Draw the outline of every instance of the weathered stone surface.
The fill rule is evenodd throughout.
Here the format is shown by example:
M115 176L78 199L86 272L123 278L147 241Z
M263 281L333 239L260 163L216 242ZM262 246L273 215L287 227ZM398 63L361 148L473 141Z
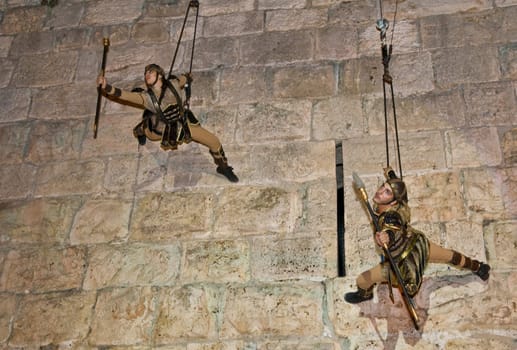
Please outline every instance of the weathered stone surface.
M436 130L444 129L465 127L467 118L471 116L467 113L462 93L459 89L454 89L439 93L427 93L412 95L402 98L396 97L394 102L395 104L398 130L403 131ZM384 100L382 97L373 97L368 96L363 101L364 115L368 116L368 129L370 133L380 134L384 133L385 123ZM394 125L393 113L391 105L392 101L388 96L388 120L390 125Z
M283 284L261 285L242 287L237 286L229 288L226 294L224 312L221 328L221 337L230 339L239 336L249 336L253 337L259 334L271 336L301 335L308 336L318 336L322 334L323 330L321 322L322 310L321 300L323 289L321 284L307 282L303 284Z
M499 144L499 137L495 128L487 127L446 131L445 135L447 146L447 152L446 154L448 167L456 168L461 167L490 166L496 166L501 164L502 158L501 150Z
M517 77L517 44L509 44L499 48L499 53L501 57L502 62L501 64L503 77L511 79L515 81Z
M444 169L446 165L444 155L444 143L439 132L420 132L418 133L399 134L399 143L402 161L405 168L412 169ZM365 173L378 173L386 162L386 155L383 151L386 147L384 137L379 135L359 138L348 139L343 141L343 158L345 173L350 173L354 171ZM391 163L397 159L397 154L396 141L393 134L390 134L389 141L389 147Z
M148 23L142 22L138 22L133 26L132 33L132 38L136 41L142 43L159 43L168 42L169 38L166 22L152 22Z
M80 147L85 130L85 122L80 121L68 121L52 122L50 121L35 123L32 128L31 133L31 139L28 145L28 150L27 159L35 163L39 163L60 160L77 159L80 151Z
M255 102L263 99L270 94L267 91L267 77L263 68L237 68L239 69L225 70L221 73L221 92L219 97L219 101L224 104L240 103Z
M88 44L90 33L87 29L81 28L76 29L63 29L56 31L55 46L58 50L62 51L67 50L78 49Z
M2 193L2 199L22 198L26 197L30 194L32 194L34 184L36 180L34 175L38 172L35 166L25 163L21 164L9 165L0 166L0 177L2 181L0 184L0 193Z
M255 0L243 0L236 3L235 1L231 0L218 0L216 1L212 1L201 6L200 7L200 15L206 17L223 14L232 13L245 12L254 10L255 6Z
M42 247L38 249L32 248L14 250L10 250L5 258L2 275L0 277L0 290L19 293L30 292L44 292L64 290L79 288L83 279L86 254L84 248L62 248Z
M312 135L317 140L342 139L347 139L355 137L363 136L366 130L365 120L362 108L362 102L359 95L347 95L318 101L314 105L312 113Z
M468 85L464 91L467 119L472 126L501 125L510 125L514 123L515 117L515 111L517 108L517 102L511 84L503 83L492 83L480 85Z
M314 39L311 31L295 31L293 32L270 32L242 39L240 53L242 65L268 65L293 62L302 61L308 61L313 55Z
M219 240L216 241L186 242L184 249L184 256L182 264L181 280L186 283L203 282L213 283L246 282L251 279L250 258L251 243L243 240Z
M145 285L169 285L174 283L178 276L181 258L179 247L175 245L166 246L128 245L123 246L119 245L97 245L89 251L89 264L84 283L83 288L87 290L94 290L103 289L107 287L123 287Z
M106 0L102 1L98 1L87 4L81 23L85 25L93 26L98 25L109 25L121 23L127 23L137 19L141 15L144 2L144 0L128 0L124 2L124 6L120 6L120 3L116 0Z
M504 202L505 212L508 217L514 217L517 213L517 197L514 195L517 191L517 170L514 166L513 168L504 169L502 173L503 175L502 187L501 190Z
M7 87L12 79L13 71L14 71L15 65L11 60L5 59L0 59L1 66L0 67L0 71L1 75L0 80L0 87L3 88Z
M70 232L70 243L74 245L119 242L127 238L130 212L132 203L127 200L123 200L119 199L95 199L87 201L78 211Z
M2 231L0 235L0 241L10 244L23 243L28 243L51 244L51 243L62 244L66 242L68 238L68 231L74 217L82 202L80 198L46 198L27 201L21 201L7 202L0 205L0 222L2 222Z
M366 57L365 58L353 59L344 61L340 68L339 86L340 92L345 96L367 94L374 94L382 97L382 73L383 75L382 60Z
M263 145L251 146L240 151L248 155L241 162L241 172L246 174L247 180L253 183L262 182L267 183L270 181L295 182L299 183L316 180L321 178L334 179L335 175L335 143L329 141L325 142L298 143L290 144Z
M246 12L207 17L204 22L203 33L205 37L226 37L226 41L230 37L236 35L259 33L264 30L264 16L263 12L258 11L256 12Z
M60 5L53 8L45 25L51 29L65 28L79 25L82 16L84 12L84 4L80 2L71 2L67 1L60 4Z
M15 296L7 294L1 294L0 303L0 342L4 343L8 338L11 332L11 324L16 308L16 300Z
M422 41L425 48L429 49L449 47L460 47L470 45L476 46L488 42L498 42L501 34L501 23L493 11L486 11L488 12L470 13L447 16L445 15L424 17L421 21Z
M265 15L265 31L278 31L299 30L309 28L321 28L327 23L327 9L297 9L293 10L268 11Z
M240 128L236 136L236 142L265 143L274 140L301 140L308 141L310 137L311 125L310 117L312 104L307 101L294 104L288 102L280 103L244 105L239 108L238 113L239 125L246 125L246 128ZM261 130L261 133L257 133L256 130Z
M69 161L60 163L51 163L40 168L36 179L36 185L35 194L39 196L52 195L67 195L89 193L101 191L103 183L103 178L105 170L105 165L100 161L93 160L82 162Z
M216 294L216 291L207 286L197 285L187 285L176 288L169 288L160 290L159 300L158 304L159 310L154 326L152 339L155 344L161 344L174 343L191 339L198 339L207 340L214 339L218 331L217 322L218 314L221 312L219 303L216 298L221 297Z
M467 0L459 2L453 1L441 0L430 2L423 0L411 0L398 5L398 9L397 18L404 18L408 17L412 18L417 17L422 17L441 14L452 14L456 13L481 11L492 8L491 0ZM390 12L385 12L386 18L394 18L391 12L395 9L391 7Z
M38 347L43 344L57 344L72 340L84 339L88 335L91 318L92 310L95 304L95 293L80 292L78 293L68 293L58 293L35 295L29 295L23 298L20 302L19 311L14 322L11 336L9 340L9 345L16 347Z
M315 59L322 60L338 60L356 58L358 55L358 50L355 43L358 41L358 35L355 27L351 26L334 25L332 26L327 26L318 30L316 33L316 38Z
M488 168L483 169L469 169L464 171L463 176L463 180L465 204L470 211L477 214L477 216L486 220L500 219L506 217L504 208L502 188L501 184L505 181L502 173L494 169Z
M71 82L74 75L76 63L78 58L77 52L68 52L64 53L53 53L41 55L25 56L21 57L13 76L13 84L17 87L37 87L54 86L64 84Z
M44 22L46 18L46 7L36 7L20 7L6 10L2 17L2 21L0 24L0 33L4 34L11 34L33 32L43 29Z
M320 181L315 181L307 184L304 194L302 198L304 210L304 214L297 218L296 226L293 231L302 234L320 233L334 230L337 221L336 214L337 199L336 198L336 183L327 179L323 179Z
M322 97L335 95L336 91L335 71L333 66L322 66L314 67L309 66L305 67L287 68L278 69L273 72L272 93L275 98L291 98Z
M269 281L274 280L284 280L289 278L302 279L324 279L333 275L336 264L336 238L334 232L330 231L320 232L321 236L314 237L287 239L279 239L275 237L267 237L252 240L252 251L251 262L253 278L255 280Z
M283 188L265 187L250 187L243 188L233 188L229 189L222 194L218 200L217 206L214 211L214 227L221 234L262 234L266 232L286 232L294 224L294 220L296 216L300 215L300 199L298 194Z
M54 36L53 32L47 31L43 32L34 32L22 33L16 36L12 42L11 47L9 53L11 57L18 57L24 55L31 55L42 54L50 52L53 48Z
M500 73L497 50L493 48L488 47L484 50L480 50L474 47L466 47L462 48L454 48L437 51L432 54L433 67L436 75L436 83L439 88L449 88L459 84L496 81L500 78Z
M30 130L30 123L22 123L10 124L4 125L0 124L0 163L17 163L21 162L24 156L24 148L28 141L28 137Z
M288 0L280 2L273 0L259 0L258 3L258 8L262 10L283 9L295 9L304 8L306 4L305 5L305 1L301 0Z
M183 238L189 238L198 233L204 233L208 228L208 223L212 213L212 208L214 200L212 195L208 193L194 192L187 192L183 193L150 193L139 196L136 200L134 211L132 212L130 239L132 241L155 242L170 241Z
M0 37L0 58L5 58L7 57L11 47L14 37L10 36L4 36Z
M466 218L466 212L463 202L460 179L460 174L453 172L430 173L425 176L418 176L404 177L411 200L410 204L412 217L413 221L439 221L460 220Z
M487 255L490 259L490 264L496 269L500 268L503 269L511 269L513 262L517 257L514 247L517 242L517 234L516 227L517 223L514 221L504 221L502 222L497 222L489 223L483 227L484 238L487 246Z
M151 338L152 324L156 312L157 292L150 287L132 288L107 289L98 293L95 309L91 325L91 332L89 335L90 342L95 345L111 344L118 345L129 345L145 343L149 343Z
M2 108L0 111L0 122L12 122L20 120L26 120L28 116L31 102L31 90L24 88L18 89L4 89L0 92L0 96L2 101Z

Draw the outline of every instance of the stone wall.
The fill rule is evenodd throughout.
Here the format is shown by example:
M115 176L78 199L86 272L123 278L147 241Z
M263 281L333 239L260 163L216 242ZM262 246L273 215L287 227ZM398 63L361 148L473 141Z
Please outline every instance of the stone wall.
M235 185L218 175L206 147L192 143L164 153L156 142L139 147L131 132L142 115L139 110L103 98L97 139L92 138L97 96L95 79L101 65L103 37L110 37L106 74L109 82L126 90L141 85L144 65L154 62L169 68L189 2L184 0L0 0L0 349L169 349L173 350L374 349L513 349L517 340L516 246L517 234L517 0L441 0L383 1L383 14L390 22L388 37L394 48L389 67L392 76L404 179L408 185L414 224L434 241L490 263L493 271L486 284L471 274L441 265L429 265L423 287L415 299L422 329L415 332L397 290L393 304L384 285L378 287L373 301L355 305L344 303L342 294L355 289L355 276L378 261L367 216L351 186L351 171L359 172L371 194L382 180L382 169L386 162L380 37L374 25L379 16L378 0L233 0L201 1L193 64L192 108L204 126L218 135L241 182ZM189 71L195 10L191 9L174 67L177 72ZM344 265L338 258L338 186L344 183ZM398 166L390 114L390 164ZM336 159L343 158L343 180L336 176Z

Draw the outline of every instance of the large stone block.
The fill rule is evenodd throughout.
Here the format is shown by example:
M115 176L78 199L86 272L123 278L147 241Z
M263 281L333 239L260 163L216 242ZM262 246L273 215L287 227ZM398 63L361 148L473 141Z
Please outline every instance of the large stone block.
M463 193L465 204L470 212L480 218L487 220L503 219L509 216L504 209L504 195L503 191L504 175L499 169L493 168L484 168L482 169L467 169L463 171Z
M312 129L311 133L316 140L343 139L349 139L362 136L366 133L365 117L363 113L363 107L361 99L359 95L348 95L325 99L316 102L313 108Z
M0 89L0 97L2 101L2 108L0 111L0 122L12 122L20 120L26 120L29 115L29 111L31 107L31 93L30 89L25 88L15 89Z
M127 0L124 4L124 6L120 6L120 3L116 0L108 0L106 1L96 2L87 4L81 23L84 25L94 26L99 25L109 25L132 22L142 15L144 0Z
M131 219L130 228L131 226L130 241L155 242L173 241L177 239L191 238L197 234L204 233L208 230L214 199L212 194L199 192L189 192L181 193L145 193L139 196L136 200Z
M167 24L166 22L148 22L150 23L142 22L138 22L133 26L131 36L136 42L148 44L151 43L163 43L169 41L169 34Z
M45 292L76 289L80 288L84 275L84 269L86 262L86 252L84 248L73 247L67 248L40 247L38 248L22 248L9 251L6 256L3 267L3 272L0 278L0 290L17 293L34 292L38 293Z
M27 159L32 162L37 163L49 162L59 160L63 160L78 159L82 140L85 132L85 122L81 120L73 120L71 121L43 121L34 124L31 131L31 140L29 141Z
M269 96L267 78L265 69L261 68L237 68L235 69L231 69L223 70L220 77L220 85L218 101L221 105L240 103L255 102L263 99L267 96Z
M283 140L287 141L298 140L309 141L311 132L311 117L310 119L312 104L308 101L301 101L297 103L286 102L272 103L267 104L261 103L250 105L241 105L238 110L237 125L242 126L237 130L236 137L236 141L241 144L269 143L274 140Z
M515 124L515 110L517 110L517 100L513 90L513 86L509 83L495 83L468 85L464 88L465 103L467 119L470 125L475 126L498 125L510 125Z
M0 240L7 244L29 243L30 244L64 244L68 239L68 230L77 212L82 204L81 198L45 198L23 201L5 202L0 207L0 222L2 222L2 232L0 235Z
M35 194L38 196L65 195L77 194L94 193L100 192L103 188L103 178L105 170L105 165L102 161L96 160L90 160L81 162L73 161L66 161L59 163L50 163L41 166L38 172L38 176L35 180Z
M308 282L302 283L290 283L264 284L249 286L232 286L226 291L222 321L220 332L222 338L229 339L240 337L256 337L256 335L277 337L282 336L319 336L323 333L322 315L323 311L322 306L323 288L321 284Z
M51 344L58 344L78 339L83 339L89 334L92 310L94 308L96 301L95 293L72 292L58 293L34 295L29 295L22 298L13 325L11 336L9 340L10 346L31 348L32 347L37 348Z
M24 198L33 193L34 183L37 181L35 176L38 170L34 165L23 163L24 164L4 165L0 168L0 177L2 181L0 184L0 192L2 195L2 199Z
M86 84L68 86L65 88L59 87L39 89L34 92L30 114L30 118L43 119L73 119L88 116L94 116L97 99L97 91L93 80Z
M219 332L218 319L222 310L217 289L196 284L194 285L186 285L175 288L160 289L158 304L158 311L153 330L152 338L154 344L172 344L189 340L215 340Z
M0 124L0 163L20 163L23 159L25 155L25 147L29 141L28 135L31 130L30 124L26 122L20 122L13 124Z
M70 233L70 243L74 245L119 242L127 238L130 212L131 210L132 202L118 198L112 199L92 199L87 201L77 212Z
M225 40L232 36L244 35L262 32L264 29L264 13L260 11L251 11L249 12L231 13L229 14L206 17L203 23L203 33L204 37L225 37Z
M89 262L83 285L84 290L96 290L113 287L124 287L148 285L151 286L161 286L174 284L178 278L181 261L181 254L178 244L157 246L136 244L126 245L103 245L97 244L89 250Z
M9 9L3 14L0 26L0 32L3 34L14 34L39 31L43 29L47 15L47 9L42 6L33 6L31 7L20 7Z
M454 89L441 92L431 92L427 93L410 95L406 97L396 97L394 99L397 121L397 126L399 131L409 131L436 130L454 128L460 128L466 126L466 109L461 89ZM384 99L377 96L366 96L363 100L363 105L364 113L368 118L368 131L373 134L384 134L385 122ZM394 125L392 103L394 103L388 94L387 109L388 120L390 125Z
M517 221L511 221L493 222L489 222L484 225L483 230L484 238L486 243L487 255L489 262L494 269L512 269L514 262L517 258L517 254L514 248L517 243Z
M446 157L448 166L454 168L466 167L495 166L500 165L502 161L501 147L498 134L496 129L492 127L483 127L479 128L474 128L445 131L445 136L447 147Z
M194 69L205 70L214 70L223 67L234 67L238 65L239 57L239 43L236 39L225 37L214 37L210 38L196 40L195 53L196 57L192 62ZM191 48L190 44L185 53L185 63L190 63ZM202 87L201 83L196 82L194 86ZM184 66L184 71L188 71L188 67ZM218 93L215 91L211 93ZM214 73L213 71L208 73Z
M315 59L320 60L343 60L356 58L358 55L357 43L359 39L357 31L354 26L332 25L319 29L316 33L316 38Z
M54 40L54 33L50 31L46 31L44 32L34 32L22 33L16 36L12 42L10 51L9 52L9 56L15 58L22 56L30 55L43 54L50 52L53 48Z
M0 300L0 342L5 343L9 337L11 333L11 325L16 309L16 300L14 295L2 294Z
M433 52L432 57L433 67L436 78L436 83L439 88L450 88L462 84L494 81L498 81L501 77L497 48L487 47L483 50L473 47L464 47L462 48L455 48L445 49Z
M264 187L247 186L245 187L229 188L220 195L213 213L214 217L214 230L220 235L239 234L237 235L263 234L269 232L286 232L290 231L294 224L295 218L300 215L301 208L299 195L295 192L286 188Z
M17 67L12 77L14 86L19 87L42 87L55 86L70 83L73 79L78 58L78 52L72 52L53 53L40 55L24 56L19 59Z
M337 86L335 68L331 65L319 65L317 66L301 66L276 69L273 71L272 86L272 95L276 98L318 98L336 95L335 87Z
M242 65L269 65L304 61L308 61L313 57L314 43L314 38L311 31L301 30L303 31L285 32L269 32L258 35L243 37L240 42L241 47L240 56Z
M286 239L267 236L259 238L253 239L252 244L252 254L251 261L253 280L270 281L290 279L291 278L305 280L324 279L335 275L336 268L337 264L336 260L336 246L337 238L333 231L319 232L319 236L307 237L300 237L292 239Z
M251 277L250 246L250 242L243 240L213 240L211 241L198 241L186 242L183 249L184 253L180 278L182 283L186 284L195 282L218 283L239 282L244 283L249 281Z
M327 9L292 9L288 10L270 11L265 13L265 31L277 31L300 30L311 28L322 28L327 22Z
M109 344L114 345L133 345L150 343L153 323L156 316L157 291L150 287L135 287L131 288L107 289L99 292L95 306L94 313L91 324L91 332L88 336L90 344L97 345Z

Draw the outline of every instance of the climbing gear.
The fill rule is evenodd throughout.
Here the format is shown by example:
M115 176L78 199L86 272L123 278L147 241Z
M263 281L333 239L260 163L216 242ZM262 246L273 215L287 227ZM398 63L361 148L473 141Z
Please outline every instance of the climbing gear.
M172 73L176 58L178 53L186 22L188 18L190 9L191 7L196 8L195 21L193 34L191 54L189 67L189 71L186 75L187 77L191 76L194 52L198 21L199 13L199 1L195 0L191 0L187 8L182 27L179 36L168 75L167 80L173 77ZM186 97L185 106L189 106L191 94L191 79L188 79L185 87Z
M237 182L239 181L238 177L234 173L232 167L228 165L228 162L223 149L221 145L218 151L214 152L210 150L210 154L212 155L214 162L217 166L216 171L220 174L224 176L231 182Z

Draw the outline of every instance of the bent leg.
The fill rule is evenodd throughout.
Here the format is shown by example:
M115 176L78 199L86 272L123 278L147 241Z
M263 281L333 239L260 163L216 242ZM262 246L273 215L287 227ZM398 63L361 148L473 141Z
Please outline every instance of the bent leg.
M191 134L192 140L205 146L209 148L210 151L215 152L219 151L222 145L219 139L215 135L198 124L194 125L189 123L189 127Z
M378 264L378 265L369 270L362 273L357 277L356 281L358 289L356 292L350 292L345 294L344 299L348 302L353 304L358 303L369 300L373 298L373 289L375 284L387 281L384 271L384 267L382 264Z

